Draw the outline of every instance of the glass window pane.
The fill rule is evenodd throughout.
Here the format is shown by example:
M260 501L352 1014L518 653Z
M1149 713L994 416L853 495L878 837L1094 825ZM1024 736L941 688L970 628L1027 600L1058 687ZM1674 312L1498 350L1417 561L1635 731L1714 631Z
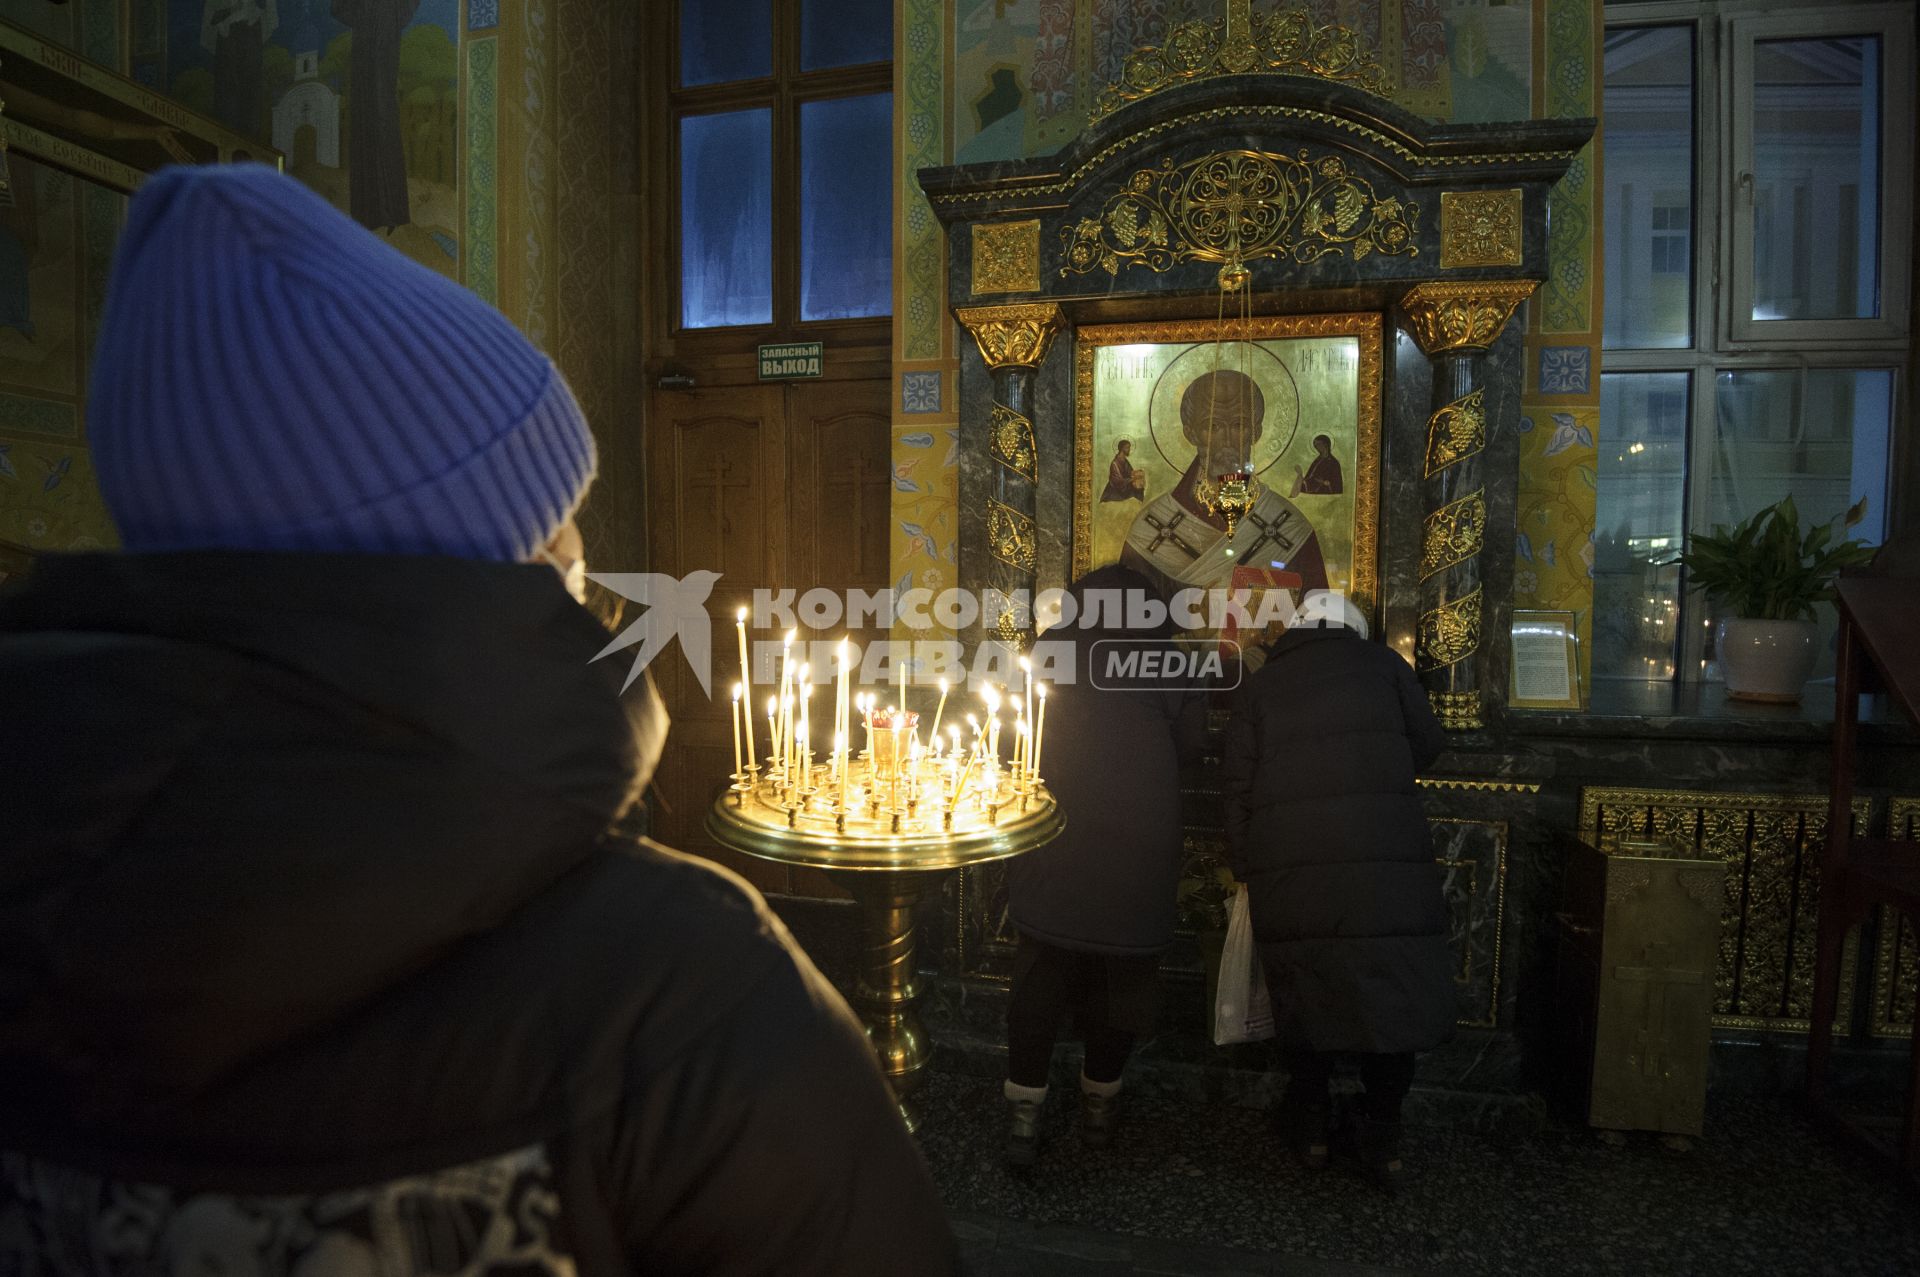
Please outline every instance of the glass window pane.
M1852 319L1879 316L1880 96L1881 41L1876 37L1757 41L1754 51L1754 167L1751 190L1753 225L1753 320Z
M1617 348L1665 348L1691 345L1694 91L1694 53L1691 27L1612 28L1606 33L1604 94L1605 202L1605 294L1604 345Z
M1716 431L1707 523L1732 524L1791 494L1804 524L1832 519L1862 497L1869 499L1869 518L1854 534L1877 542L1884 521L1893 376L1889 370L1815 369L1725 371L1719 375L1716 396Z
M1867 517L1849 535L1878 545L1884 535L1893 380L1891 370L1752 370L1720 373L1716 389L1714 457L1706 524L1728 526L1791 495L1804 528L1835 518L1863 496L1868 502ZM1832 641L1836 623L1830 605L1818 608L1822 629L1815 678L1827 678L1833 674Z
M803 71L892 60L894 0L803 0L801 30L801 67Z
M771 110L764 109L686 117L680 123L680 176L682 325L689 328L770 323L772 314Z
M804 103L801 108L801 319L806 321L887 315L891 312L892 248L892 96L885 93Z
M1665 372L1602 375L1594 569L1593 678L1669 681L1675 675L1680 617L1680 571L1674 561L1683 546L1687 484L1689 373Z
M680 7L680 84L689 86L758 78L772 75L772 30L770 0L682 0Z

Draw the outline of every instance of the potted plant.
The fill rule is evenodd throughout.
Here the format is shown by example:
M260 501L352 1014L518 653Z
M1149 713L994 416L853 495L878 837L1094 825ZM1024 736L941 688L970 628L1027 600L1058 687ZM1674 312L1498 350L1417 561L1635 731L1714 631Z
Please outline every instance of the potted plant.
M1834 579L1842 569L1867 563L1874 553L1873 547L1846 539L1845 530L1861 522L1867 505L1864 499L1838 518L1802 531L1795 503L1790 496L1729 529L1718 525L1711 534L1694 535L1681 559L1693 585L1702 589L1722 610L1715 642L1730 699L1782 704L1796 703L1817 659L1815 604L1832 599Z

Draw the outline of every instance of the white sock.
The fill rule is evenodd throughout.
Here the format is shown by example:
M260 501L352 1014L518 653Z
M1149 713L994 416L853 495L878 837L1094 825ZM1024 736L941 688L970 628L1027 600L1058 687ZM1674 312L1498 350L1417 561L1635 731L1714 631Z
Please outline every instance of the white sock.
M1009 1079L1004 1084L1005 1098L1012 1102L1026 1102L1038 1105L1044 1103L1048 1093L1048 1086L1032 1087L1019 1084Z
M1080 1085L1084 1094L1101 1098L1111 1099L1119 1094L1122 1088L1122 1080L1118 1079L1108 1082L1097 1082L1090 1079L1083 1073L1080 1079Z

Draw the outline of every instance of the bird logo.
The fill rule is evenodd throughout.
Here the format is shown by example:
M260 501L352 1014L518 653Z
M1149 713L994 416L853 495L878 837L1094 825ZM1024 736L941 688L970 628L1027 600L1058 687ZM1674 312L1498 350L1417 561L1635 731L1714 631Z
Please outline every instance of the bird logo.
M622 691L630 687L676 635L683 653L704 695L711 697L710 679L712 651L711 620L706 604L721 574L710 570L697 570L680 579L660 573L590 573L590 579L646 610L594 656L596 661L613 653L639 645Z

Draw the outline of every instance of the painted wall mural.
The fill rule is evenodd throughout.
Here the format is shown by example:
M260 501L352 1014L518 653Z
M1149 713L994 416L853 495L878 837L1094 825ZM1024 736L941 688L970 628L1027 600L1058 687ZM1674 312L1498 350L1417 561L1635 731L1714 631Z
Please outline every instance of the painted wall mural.
M958 423L953 397L955 325L945 311L944 244L912 175L925 164L995 160L1051 153L1080 133L1098 92L1118 75L1129 52L1163 38L1170 21L1224 16L1226 0L898 0L896 96L900 113L896 261L896 475L892 578L903 584L945 572L957 559L957 471L929 456L932 438ZM1516 606L1574 610L1579 620L1583 655L1590 632L1600 325L1597 149L1591 145L1553 195L1552 277L1528 310L1528 375L1523 407L1521 510ZM1465 123L1598 114L1599 0L1254 0L1256 16L1284 7L1354 28L1378 49L1394 101L1425 117Z
M632 487L638 435L615 388L621 375L611 345L613 229L607 215L616 164L633 165L631 152L616 153L608 112L616 43L634 36L592 0L68 0L0 0L0 15L282 149L291 172L410 256L467 284L553 353L595 421L609 497L588 511L594 545L625 556L638 517L620 513L617 475ZM126 200L16 157L13 203L0 202L0 537L33 550L88 549L117 542L92 477L85 432L86 363ZM593 88L575 92L575 118L563 119L556 86L562 77Z
M0 193L0 541L33 550L108 548L118 540L95 483L84 433L84 409L90 350L104 300L111 255L126 208L123 196L17 154L9 157L10 187ZM121 59L120 24L113 0L52 5L45 0L0 0L0 18L116 69Z
M163 92L239 131L275 145L287 158L288 171L420 262L454 278L460 278L460 0L167 0L163 50L158 58L148 49L139 67Z

